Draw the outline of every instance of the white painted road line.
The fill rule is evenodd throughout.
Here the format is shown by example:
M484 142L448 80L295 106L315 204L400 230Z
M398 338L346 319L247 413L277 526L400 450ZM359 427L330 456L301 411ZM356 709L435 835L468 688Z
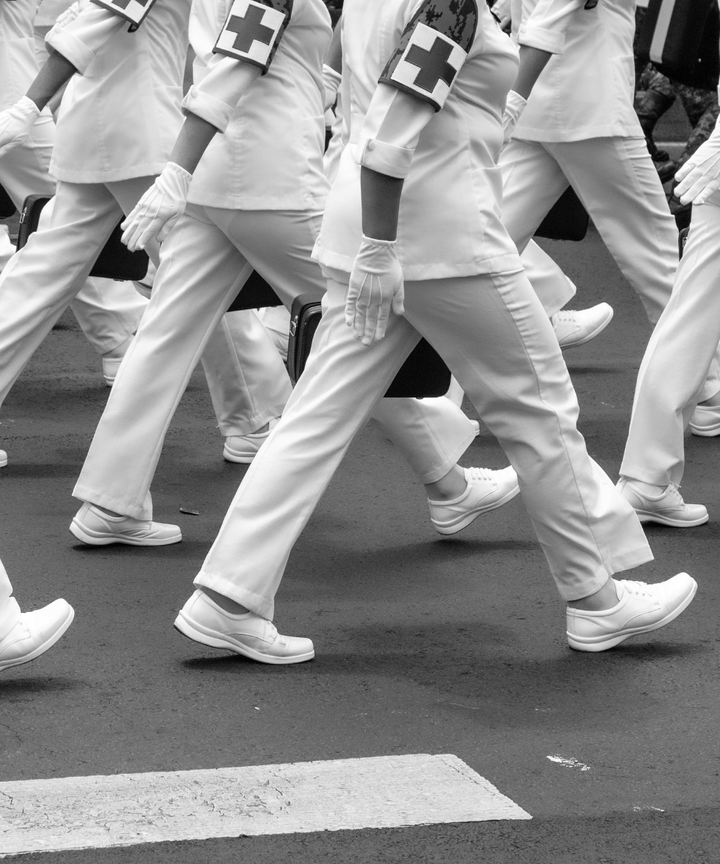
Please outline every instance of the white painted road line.
M421 754L207 770L111 775L0 783L0 858L21 853L129 846L143 843L349 829L380 828L490 820L531 819L528 814L455 756Z

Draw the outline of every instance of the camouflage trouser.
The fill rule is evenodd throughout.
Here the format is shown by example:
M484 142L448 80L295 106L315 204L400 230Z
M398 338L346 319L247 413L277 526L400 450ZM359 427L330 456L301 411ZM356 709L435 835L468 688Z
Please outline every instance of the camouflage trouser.
M635 107L645 132L651 142L653 129L660 116L671 107L677 97L679 97L693 130L679 160L681 166L711 134L720 113L716 91L690 87L673 81L662 74L650 64L644 65L636 58L635 66L636 78ZM638 6L636 10L636 41L647 10Z

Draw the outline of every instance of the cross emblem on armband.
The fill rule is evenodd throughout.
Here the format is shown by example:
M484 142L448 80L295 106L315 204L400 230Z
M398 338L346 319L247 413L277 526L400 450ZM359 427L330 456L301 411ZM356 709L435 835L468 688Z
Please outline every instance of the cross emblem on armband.
M215 53L219 53L257 65L267 71L288 17L284 12L256 0L235 0L215 47Z
M426 25L418 22L402 54L391 61L380 80L397 88L413 94L430 103L438 110L443 106L458 73L467 58L467 53L450 38Z
M115 12L132 23L132 29L136 29L144 19L156 1L157 0L92 0L93 3L114 12Z

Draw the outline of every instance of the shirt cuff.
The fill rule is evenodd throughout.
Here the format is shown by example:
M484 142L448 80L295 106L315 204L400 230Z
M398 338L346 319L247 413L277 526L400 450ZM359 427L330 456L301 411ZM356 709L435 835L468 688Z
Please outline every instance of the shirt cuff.
M72 64L83 75L92 61L108 41L127 24L126 20L100 7L86 7L76 19L62 26L53 28L46 36L46 43Z
M192 113L214 126L221 132L225 132L229 124L234 108L226 103L193 85L188 92L182 102L183 114Z
M397 146L371 138L360 139L358 150L359 154L358 161L360 165L382 174L399 179L405 179L409 173L415 150Z
M535 27L529 27L524 24L519 28L518 39L519 44L539 49L554 54L561 54L564 52L565 40L564 34L551 30Z

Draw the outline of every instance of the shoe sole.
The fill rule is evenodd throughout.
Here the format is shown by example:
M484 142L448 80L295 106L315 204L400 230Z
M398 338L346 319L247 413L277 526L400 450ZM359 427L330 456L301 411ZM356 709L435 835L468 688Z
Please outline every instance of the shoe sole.
M7 466L8 462L8 459L6 458L1 460L0 461L0 468Z
M489 505L486 505L468 513L454 521L444 522L438 522L431 518L431 521L438 533L444 536L456 534L474 522L478 517L484 513L489 512L502 506L518 495L520 491L519 486L516 486L501 499Z
M226 447L223 451L223 457L225 461L238 464L250 464L257 454L257 452L250 454L237 454L231 451L227 451Z
M579 340L566 343L561 343L560 347L563 350L580 346L590 341L600 334L609 324L612 320L614 315L614 310L611 308L607 318L598 325L593 331L589 332L586 336Z
M216 631L201 629L194 623L189 620L180 612L174 622L175 629L183 635L193 641L210 647L228 650L259 662L272 665L285 665L301 663L313 659L315 655L314 650L305 654L288 657L277 657L263 654L253 649L231 640Z
M74 609L71 607L67 617L58 629L41 645L28 655L11 661L0 662L0 671L30 662L40 656L53 646L64 634L72 623L74 619Z
M696 527L709 522L709 514L707 513L702 517L692 520L681 520L663 516L649 511L635 510L636 514L638 515L639 521L643 524L650 522L671 527L682 528Z
M608 638L604 636L586 639L582 639L569 633L566 634L569 646L574 650L586 652L601 652L612 648L623 642L630 637L654 631L663 627L670 623L682 613L692 601L697 591L697 583L693 579L693 583L688 593L681 603L661 620L653 624L626 630L622 634Z
M102 546L117 543L135 546L158 546L169 545L181 542L182 538L181 532L169 538L145 539L127 537L117 534L102 534L90 531L74 516L69 528L70 532L74 537L87 545Z
M692 434L699 437L715 437L720 435L720 424L704 427L697 426L691 423L690 422L689 427Z

